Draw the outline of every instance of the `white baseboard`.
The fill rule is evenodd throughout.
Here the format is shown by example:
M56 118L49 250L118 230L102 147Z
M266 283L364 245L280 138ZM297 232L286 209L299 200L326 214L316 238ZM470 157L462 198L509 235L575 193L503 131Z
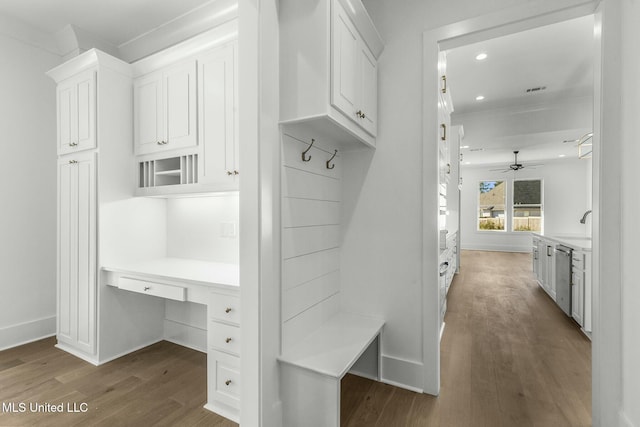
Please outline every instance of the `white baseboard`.
M0 329L0 351L22 345L48 337L54 336L56 332L56 316L51 316L1 328Z
M164 340L198 351L206 353L207 351L207 331L198 327L182 323L167 319L164 319Z
M474 250L478 251L501 252L532 253L532 246L530 245L525 246L513 245L472 244L462 244L461 247L462 250Z
M619 426L622 427L636 427L626 415L623 409L621 409L619 413Z
M83 353L64 344L59 342L55 347L70 354L87 362L95 366L100 365L96 358Z
M157 339L137 346L122 352L115 355L110 356L107 358L99 360L97 364L98 366L109 362L129 354L155 344L159 342L163 341L163 339Z
M390 356L382 355L382 375L381 382L409 390L421 393L423 392L422 384L424 375L424 368L422 363L396 358Z

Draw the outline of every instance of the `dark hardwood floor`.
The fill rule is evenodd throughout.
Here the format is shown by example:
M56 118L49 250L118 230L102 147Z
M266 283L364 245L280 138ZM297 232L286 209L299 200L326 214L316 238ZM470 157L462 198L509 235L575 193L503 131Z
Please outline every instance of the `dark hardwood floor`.
M342 381L342 425L352 427L438 426L443 427L562 427L591 425L591 345L578 328L532 280L530 254L464 251L462 255L462 273L456 276L450 290L441 352L442 362L442 394L437 398L349 375ZM26 413L0 411L0 426L233 426L237 425L202 408L206 399L206 355L168 342L161 342L101 366L95 367L53 347L56 341L52 338L0 352L0 404L14 403L87 404L87 413Z
M578 325L568 318L532 279L531 254L472 251L462 251L462 272L455 278L448 295L448 309L445 319L446 326L441 344L441 393L438 398L401 389L350 375L342 381L342 426L364 426L515 427L562 427L591 425L591 343L580 331Z
M55 339L51 338L0 352L0 406L0 426L103 426L107 427L124 426L206 426L229 427L237 424L202 408L206 401L206 354L164 341L125 356L109 363L96 367L54 347ZM63 404L65 412L69 403L70 409L81 411L86 402L86 412L57 413L45 412L31 412L30 404ZM15 403L15 412L8 411L7 404ZM26 411L21 413L19 403L26 404Z

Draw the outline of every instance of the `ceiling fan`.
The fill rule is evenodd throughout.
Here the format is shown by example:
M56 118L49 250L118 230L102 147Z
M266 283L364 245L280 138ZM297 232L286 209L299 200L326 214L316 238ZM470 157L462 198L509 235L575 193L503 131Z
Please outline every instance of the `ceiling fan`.
M516 172L526 167L529 168L534 168L540 166L544 166L541 164L530 164L524 165L520 163L518 163L518 155L519 151L518 150L514 151L513 150L514 156L514 163L508 165L507 169L492 169L491 171L511 172L510 171Z

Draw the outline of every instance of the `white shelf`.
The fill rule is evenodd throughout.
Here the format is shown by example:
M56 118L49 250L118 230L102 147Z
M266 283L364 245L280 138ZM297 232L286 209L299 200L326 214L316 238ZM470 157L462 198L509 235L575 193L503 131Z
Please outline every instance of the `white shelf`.
M155 172L155 175L158 176L162 175L163 176L180 176L181 174L181 170L179 169L175 170L171 170Z

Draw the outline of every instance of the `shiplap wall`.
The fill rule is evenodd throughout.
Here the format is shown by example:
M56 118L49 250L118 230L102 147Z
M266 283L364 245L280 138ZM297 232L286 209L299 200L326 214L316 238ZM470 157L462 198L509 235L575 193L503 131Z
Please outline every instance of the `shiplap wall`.
M310 141L306 142L301 138L284 133L282 144L282 307L282 351L286 350L306 336L339 310L340 274L340 253L341 233L340 222L341 200L341 171L339 154L333 159L334 169L327 169L326 162L333 154L335 148L326 142L316 141L307 154L312 159L306 163L302 161L301 153L309 147Z

